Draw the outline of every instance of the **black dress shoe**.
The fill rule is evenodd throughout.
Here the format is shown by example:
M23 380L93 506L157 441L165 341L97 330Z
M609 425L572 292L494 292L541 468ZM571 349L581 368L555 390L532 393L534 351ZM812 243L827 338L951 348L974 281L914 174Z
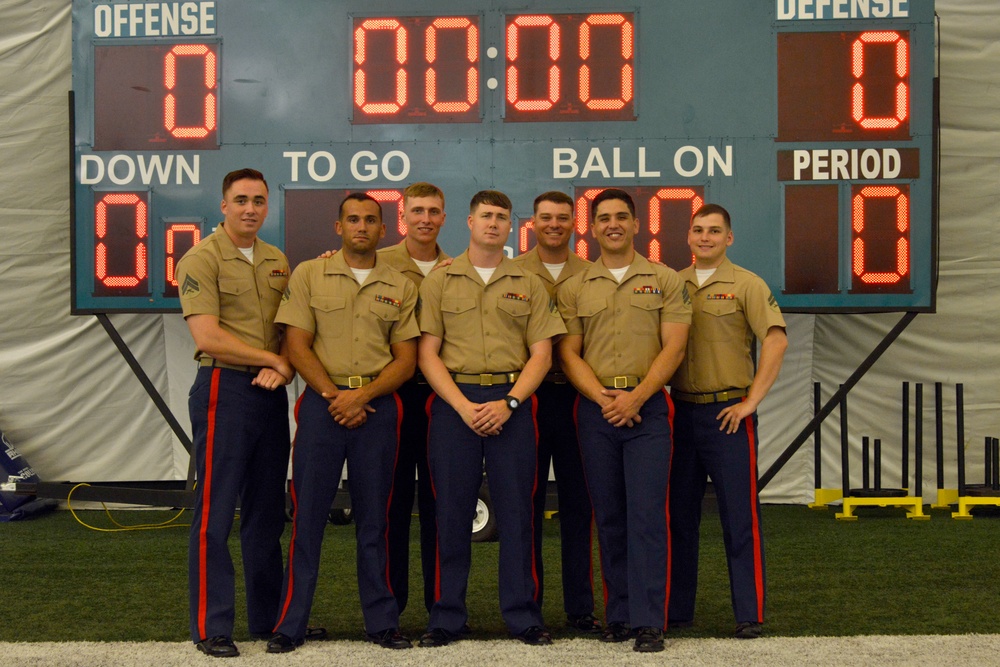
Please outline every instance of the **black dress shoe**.
M236 657L240 655L238 648L229 637L220 635L195 643L198 650L212 657Z
M322 627L307 627L305 634L305 639L311 641L327 640L328 633L326 628Z
M602 631L601 623L591 613L579 616L571 615L567 617L567 627L581 633L590 634L600 634Z
M277 633L268 641L266 651L268 653L285 653L293 651L304 643L304 639L294 640L288 636L282 633Z
M632 635L631 629L628 624L619 622L613 622L607 624L600 639L604 642L611 642L615 643L627 641Z
M438 647L445 646L461 638L462 635L450 632L442 628L432 628L420 637L419 642L419 647Z
M737 625L734 636L739 639L755 639L761 637L763 629L761 623L753 622L742 622Z
M664 650L663 634L661 629L652 627L643 627L638 629L634 645L633 650L639 652L658 652Z
M553 642L550 634L543 628L539 626L531 626L521 632L514 635L515 638L528 645L535 646L540 646L551 645Z
M399 632L398 628L391 628L381 632L368 634L367 635L368 640L384 648L391 649L407 649L412 648L412 644L410 640Z

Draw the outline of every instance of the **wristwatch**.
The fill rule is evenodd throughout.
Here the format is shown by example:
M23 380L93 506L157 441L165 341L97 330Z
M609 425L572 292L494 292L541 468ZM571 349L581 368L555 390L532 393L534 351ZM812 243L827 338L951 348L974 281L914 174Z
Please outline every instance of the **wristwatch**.
M520 405L521 401L515 397L511 395L504 396L504 400L507 406L512 412L516 410Z

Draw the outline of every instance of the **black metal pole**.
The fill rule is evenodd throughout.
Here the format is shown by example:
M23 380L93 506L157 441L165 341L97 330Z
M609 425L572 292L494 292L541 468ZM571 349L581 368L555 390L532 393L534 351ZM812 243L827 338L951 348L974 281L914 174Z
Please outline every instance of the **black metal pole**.
M822 488L822 471L821 440L821 424L815 429L814 438L814 466L815 488ZM814 414L818 413L820 409L821 393L821 386L819 382L814 382Z
M944 479L943 424L943 384L940 382L935 382L935 438L936 454L937 476L937 489L944 489Z
M957 463L958 485L958 496L963 498L966 494L965 463L964 412L964 393L963 384L959 383L956 386L956 411Z
M914 497L922 497L922 473L923 429L923 384L918 382L915 386L915 432L914 455Z
M873 475L874 489L882 489L881 476L881 439L875 438L873 446L873 467L874 473Z
M989 435L984 438L984 486L989 488L992 484L992 439Z
M912 311L905 313L897 323L840 388L777 458L774 462L760 478L758 484L758 490L763 489L798 450L819 425L833 410L905 329L919 313Z
M1000 438L993 437L992 440L993 467L992 465L992 490L996 491L1000 490Z
M909 419L910 415L909 402L909 382L902 382L902 441L901 445L902 457L902 471L901 475L902 483L902 488L909 488L908 482L909 478Z
M841 441L842 477L842 489L844 498L850 497L850 485L848 429L847 402L845 393L840 402L840 419ZM843 391L843 384L838 391L838 393Z
M106 313L96 313L96 317L103 327L123 357L174 433L188 452L192 451L192 443L189 437L175 417L166 403L117 330L111 322Z
M869 436L862 436L862 488L866 490L870 489L870 441Z

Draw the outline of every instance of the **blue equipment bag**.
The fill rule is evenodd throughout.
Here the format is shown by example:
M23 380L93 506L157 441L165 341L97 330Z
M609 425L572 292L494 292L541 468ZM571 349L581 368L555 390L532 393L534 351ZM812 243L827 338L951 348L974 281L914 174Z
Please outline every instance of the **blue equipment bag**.
M16 494L12 492L0 491L0 522L22 519L54 508L59 503L52 499L38 499L33 496ZM0 476L0 482L25 482L36 483L40 481L38 476L7 439L0 430L0 468L3 472Z

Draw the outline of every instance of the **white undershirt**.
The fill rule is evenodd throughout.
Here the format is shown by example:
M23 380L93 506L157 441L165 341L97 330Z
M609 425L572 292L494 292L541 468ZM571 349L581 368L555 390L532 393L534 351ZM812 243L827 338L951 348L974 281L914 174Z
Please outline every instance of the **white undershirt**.
M712 276L716 270L716 268L709 269L696 269L695 272L699 287L705 283Z
M566 265L566 261L558 264L551 264L543 262L543 265L548 271L554 281L558 279L562 271Z
M254 257L253 246L251 246L246 248L238 247L240 251L248 260L253 265Z
M480 267L475 267L473 267L481 277L484 283L487 284L494 273L497 267L484 268Z
M624 276L628 270L630 266L625 266L625 267L613 269L609 269L609 271L619 284L620 284Z
M414 262L425 277L427 276L438 262L438 258L433 259L435 260L425 261L413 259Z
M363 285L373 270L374 269L357 269L352 267L351 269L359 285Z

